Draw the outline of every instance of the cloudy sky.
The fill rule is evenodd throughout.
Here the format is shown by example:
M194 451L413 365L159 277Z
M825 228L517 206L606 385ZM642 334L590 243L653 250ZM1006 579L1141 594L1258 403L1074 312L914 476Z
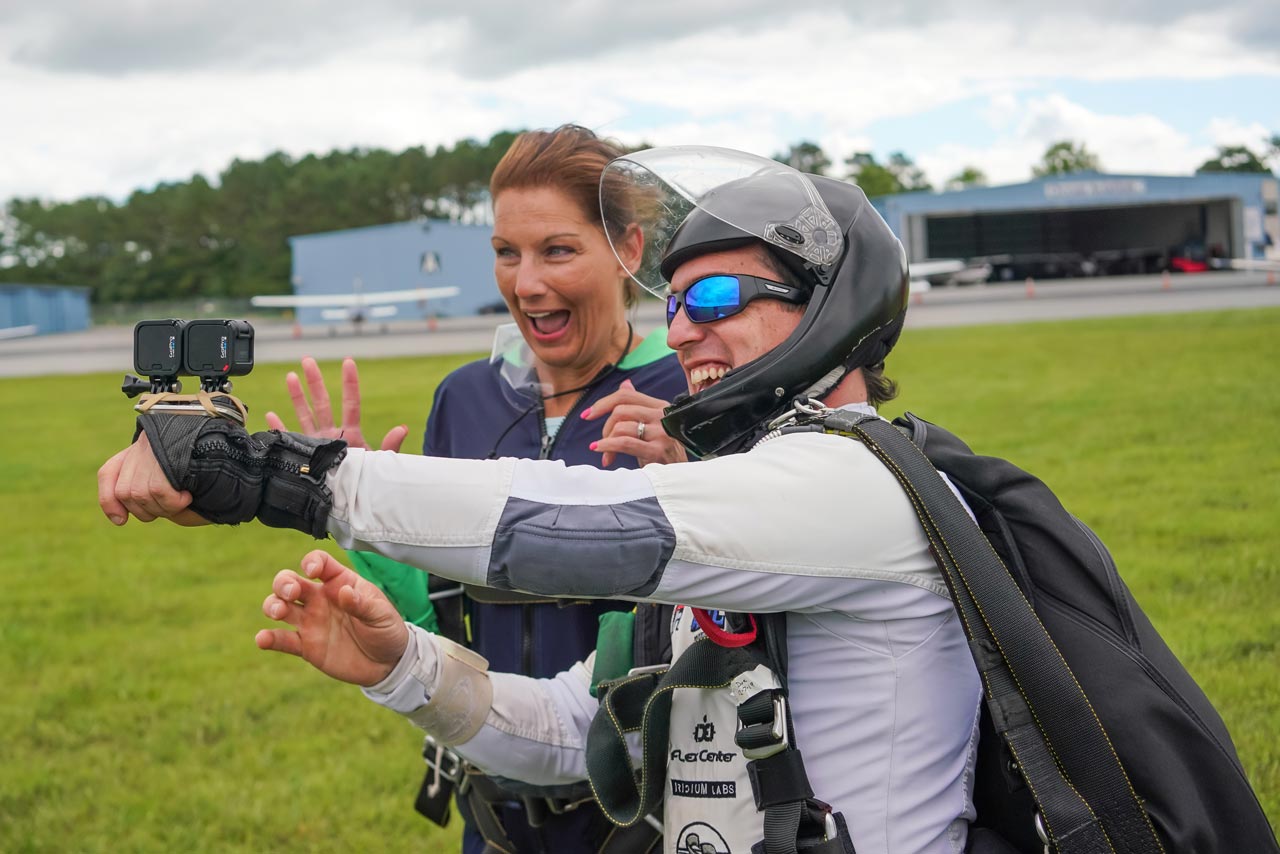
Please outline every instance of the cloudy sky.
M1110 172L1189 173L1221 144L1260 146L1261 137L1280 130L1280 11L1274 0L1073 0L1048 11L1011 0L812 0L790 4L767 0L577 0L559 3L411 0L0 0L0 200L22 195L64 200L97 193L120 199L136 189L201 173L213 180L233 157L257 158L277 149L296 155L338 148L432 146L506 129L579 122L629 143L726 145L768 155L804 138L817 141L837 162L858 150L908 153L938 185L968 165L980 167L996 183L1024 180L1049 143L1066 137L1084 142Z

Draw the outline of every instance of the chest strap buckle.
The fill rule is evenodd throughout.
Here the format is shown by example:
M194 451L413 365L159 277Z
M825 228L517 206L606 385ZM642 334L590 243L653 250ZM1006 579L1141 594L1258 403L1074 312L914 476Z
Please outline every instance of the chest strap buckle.
M788 716L786 695L782 689L773 689L760 692L737 706L738 724L734 739L746 759L754 761L772 756L791 747L787 724Z

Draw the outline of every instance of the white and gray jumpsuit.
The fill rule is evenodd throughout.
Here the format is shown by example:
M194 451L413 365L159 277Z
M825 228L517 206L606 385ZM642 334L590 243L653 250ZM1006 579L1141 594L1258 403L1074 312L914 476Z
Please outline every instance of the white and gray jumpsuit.
M972 782L981 686L963 632L914 511L893 475L857 440L818 433L796 433L763 442L749 452L690 465L651 465L639 470L606 471L533 460L468 461L353 450L328 478L335 497L328 528L345 548L372 550L460 581L545 595L622 598L741 612L785 612L789 654L788 683L795 733L814 793L845 816L857 852L961 852L972 815ZM665 797L665 852L746 852L763 834L734 734L733 704L718 692L679 688L674 698ZM547 680L492 673L493 703L478 733L453 749L489 773L545 786L585 779L585 737L598 702L589 695L590 661ZM432 636L415 628L401 665L366 695L406 715L423 706L436 688L438 651ZM673 645L678 653L689 640L691 608L683 608Z

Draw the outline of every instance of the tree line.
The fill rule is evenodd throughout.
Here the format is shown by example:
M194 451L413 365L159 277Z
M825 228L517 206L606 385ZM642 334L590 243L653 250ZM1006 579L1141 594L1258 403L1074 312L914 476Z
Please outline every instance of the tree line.
M288 292L291 263L288 236L425 218L468 219L486 198L489 175L518 132L502 131L484 142L469 139L431 151L419 146L395 153L379 149L358 149L294 158L279 151L257 161L235 159L212 183L202 176L136 191L120 204L100 195L56 204L33 198L9 200L0 221L0 282L88 285L98 303L203 297L241 297L255 294Z
M488 177L519 131L501 131L483 142L471 138L430 151L420 145L400 152L360 148L295 158L279 151L257 161L235 159L212 183L201 175L135 192L120 204L100 195L57 204L34 198L12 198L0 212L0 281L89 286L95 303L246 296L289 291L290 255L287 240L290 236L426 218L466 221L485 216ZM883 163L866 151L842 159L843 170L814 142L800 141L774 157L802 171L842 178L859 184L869 196L934 190L923 171L903 152L892 152ZM1279 133L1266 140L1260 153L1243 146L1223 147L1197 171L1267 172L1270 161L1280 160ZM1033 170L1038 177L1102 168L1098 158L1082 144L1069 140L1053 143ZM946 181L945 190L986 185L987 177L972 165Z

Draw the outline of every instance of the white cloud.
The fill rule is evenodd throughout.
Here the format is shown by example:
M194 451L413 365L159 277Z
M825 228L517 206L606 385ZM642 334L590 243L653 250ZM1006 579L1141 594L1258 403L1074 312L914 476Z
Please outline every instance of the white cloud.
M1085 142L1088 148L1097 154L1104 170L1114 172L1163 173L1186 173L1188 157L1195 157L1198 151L1185 136L1157 117L1149 114L1127 115L1106 115L1095 113L1056 94L1044 98L1031 100L1026 107L1027 117L1022 126L1022 137L1039 144L1042 150L1056 140L1071 139Z
M944 126L908 150L939 184L968 162L981 166L995 180L1024 178L1055 133L1084 140L1110 170L1187 171L1196 147L1158 116L1099 115L1061 98L1028 99L1026 92L1057 80L1180 80L1251 74L1280 77L1275 45L1253 46L1237 34L1234 23L1269 7L1245 0L1207 14L1189 0L1126 4L1114 11L1098 0L1083 0L1067 13L1009 9L993 0L976 4L983 12L959 17L949 5L914 0L855 15L833 1L777 19L776 4L656 0L656 4L620 7L597 0L555 6L478 2L459 7L375 0L356 6L331 0L274 4L237 0L193 0L177 6L134 0L119 14L99 5L63 3L0 12L0 102L7 110L0 128L0 199L23 193L63 199L98 192L118 197L161 180L182 180L199 171L212 177L235 157L256 158L276 149L299 155L355 146L432 146L512 128L576 121L633 142L719 144L771 154L802 138L816 139L835 159L874 146L873 123L984 97L997 144L972 151L947 140ZM1262 104L1257 115L1232 119L1244 129L1266 120Z
M1098 157L1103 171L1114 173L1160 174L1188 174L1212 154L1212 147L1194 143L1189 137L1155 115L1112 115L1097 113L1058 94L1011 101L1001 96L999 106L991 109L993 127L1005 123L1009 115L1022 116L1009 132L1000 135L994 145L979 148L946 144L922 152L917 160L938 187L970 164L985 172L993 184L1020 182L1031 179L1031 166L1039 162L1048 146L1063 139L1081 143Z
M1206 130L1208 136L1215 146L1245 146L1259 153L1262 142L1278 131L1274 128L1269 128L1257 121L1244 123L1233 117L1215 117L1209 121Z

